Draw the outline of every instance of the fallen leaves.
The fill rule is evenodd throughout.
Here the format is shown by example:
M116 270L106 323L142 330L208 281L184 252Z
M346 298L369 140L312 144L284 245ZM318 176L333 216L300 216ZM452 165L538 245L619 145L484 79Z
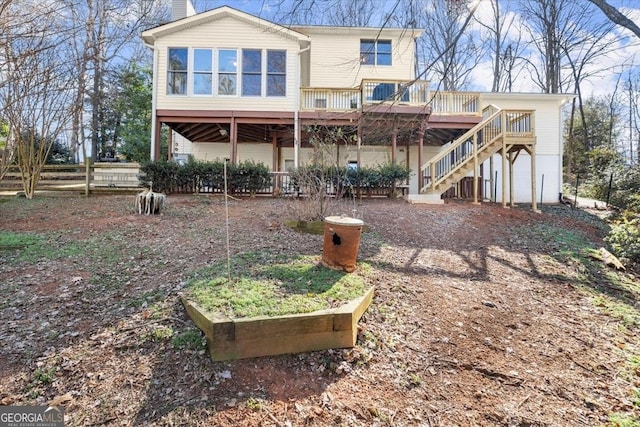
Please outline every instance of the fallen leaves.
M359 257L375 267L375 300L360 322L357 347L224 363L211 363L197 335L193 346L179 346L176 340L194 329L177 298L190 272L226 256L220 200L199 196L173 196L162 216L138 216L132 210L131 197L74 199L71 213L65 200L51 199L46 211L30 217L20 208L3 204L3 230L55 230L57 249L72 243L87 250L70 257L20 264L3 257L0 268L0 348L0 405L52 404L65 406L68 425L110 424L256 426L391 425L556 425L560 416L564 425L598 425L612 408L627 410L626 380L620 376L623 352L639 345L637 334L619 329L611 317L605 317L572 282L583 272L550 256L550 243L528 235L510 235L510 227L551 222L559 228L579 224L587 230L596 230L570 209L559 214L532 214L525 210L461 204L428 207L387 200L357 201L371 231L362 235ZM322 237L299 233L283 226L291 199L231 201L231 251L238 254L266 247L279 254L319 255ZM35 384L32 375L39 368L48 380Z

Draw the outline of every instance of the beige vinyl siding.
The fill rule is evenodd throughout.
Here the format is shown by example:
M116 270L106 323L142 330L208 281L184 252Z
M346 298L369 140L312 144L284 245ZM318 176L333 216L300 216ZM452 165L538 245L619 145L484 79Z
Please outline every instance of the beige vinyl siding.
M178 135L174 139L174 144L179 148L176 154L183 155L193 155L195 160L204 161L215 161L230 158L231 152L231 144L227 143L202 143L204 142L193 143ZM237 147L238 153L238 163L249 160L258 163L264 163L269 169L273 170L272 145L264 143L239 143ZM291 158L293 158L293 152L291 149Z
M363 167L374 167L388 163L390 160L390 147L372 146L362 146L360 154L360 165ZM355 149L349 159L350 160L357 160L357 153Z
M420 172L420 166L418 162L418 154L419 148L417 145L409 146L409 168L411 172L409 183L409 190L410 194L419 194L418 183L418 176ZM423 146L423 161L426 162L441 151L441 147L437 146ZM406 153L401 153L395 158L399 161L402 160L403 165L406 158Z
M560 140L563 123L561 123L561 115L562 101L566 96L535 94L502 94L482 93L482 102L484 106L492 104L504 109L518 109L535 110L535 131L537 139L536 149L537 155L561 155L562 145Z
M242 143L238 145L238 162L253 161L256 163L262 163L267 166L271 170L273 170L273 155L272 157L273 148L271 144L263 143Z
M172 137L173 139L173 144L174 154L183 155L190 155L194 154L193 151L193 143L181 135L177 133L172 131L173 133Z
M191 28L159 38L155 43L158 51L157 88L157 109L204 110L227 110L292 111L298 103L297 82L298 42L284 37L277 33L260 29L231 17L228 17ZM266 56L266 50L287 50L287 78L286 97L240 97L241 67L238 65L238 96L219 96L214 94L217 84L217 59L216 50L221 49L238 49L238 57L240 61L242 48L263 49L263 60ZM213 79L214 95L187 95L167 95L166 89L167 69L166 63L169 47L210 48L214 48L214 74ZM191 94L192 87L191 64L190 64L188 90ZM263 83L263 93L267 89ZM192 59L192 52L190 52L190 62ZM264 66L263 73L267 72Z
M295 157L294 151L294 147L282 147L280 150L280 161L279 170L281 171L285 171L285 164L288 160L289 161L293 162ZM300 155L302 158L302 148L300 151Z
M369 146L362 146L360 155L361 165L364 167L373 167L387 163L390 161L389 147ZM340 166L346 166L348 162L357 160L357 151L355 146L341 146L332 150L329 157ZM300 165L309 164L313 152L312 148L302 148L300 151ZM281 148L282 167L284 167L285 160L294 160L294 155L293 148L289 147Z
M392 40L392 66L360 65L360 39L375 38L375 36L359 33L355 31L347 33L337 32L332 34L324 33L311 33L310 70L309 86L338 88L359 86L362 79L385 79L408 80L414 77L414 56L413 39L406 34L400 38L395 32L391 34L383 32L378 38L382 40Z
M226 158L230 158L231 154L231 144L225 143L192 143L192 153L195 159L201 161L207 161L211 162L224 160Z
M563 123L562 106L571 99L573 95L553 94L482 93L482 105L494 104L504 109L535 109L536 159L536 179L537 193L535 197L538 202L549 203L557 203L559 195L562 191L562 135ZM514 165L514 194L516 203L531 203L531 157L525 153L521 153ZM499 201L502 201L502 159L497 154L494 158L494 167L498 174L497 192ZM489 161L485 165L488 180ZM542 178L544 174L544 187L542 187ZM508 175L508 170L503 172Z
M543 203L559 203L559 195L562 191L561 173L559 173L561 158L555 155L536 155L536 191L535 198L538 203L542 200ZM515 203L531 203L531 169L530 156L523 153L516 160L513 171L514 177L514 193ZM494 156L494 164L498 179L496 187L497 197L498 201L502 201L502 161L500 155ZM489 168L488 163L485 166L485 179L489 180ZM508 202L509 194L509 182L507 181L507 192L506 197ZM544 178L544 186L541 184Z
M281 171L284 171L286 161L294 161L294 149L291 147L284 147L280 149L281 166L280 167ZM309 164L313 155L313 149L308 147L304 147L299 149L299 164L304 165Z

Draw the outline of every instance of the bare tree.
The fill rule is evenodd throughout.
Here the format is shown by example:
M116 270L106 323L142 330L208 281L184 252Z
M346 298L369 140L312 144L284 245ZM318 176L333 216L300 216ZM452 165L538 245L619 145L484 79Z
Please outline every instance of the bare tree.
M630 165L640 163L640 101L640 74L629 72L626 77L624 84L628 112L627 122L628 148L629 152L628 157Z
M515 13L508 16L498 0L490 0L492 14L491 15L491 21L485 22L476 17L477 23L486 30L485 41L489 52L491 52L491 57L493 73L492 86L492 92L511 92L513 88L513 82L518 76L519 63L523 61L521 57L523 53L524 45L522 41L522 30L513 30L518 24Z
M566 157L567 170L573 170L573 155L575 151L572 146L575 140L573 133L573 119L578 113L583 124L582 129L583 133L582 138L586 141L590 132L590 128L593 124L588 120L585 113L584 104L583 86L587 79L592 78L604 73L611 72L611 67L593 67L594 64L601 63L600 59L610 53L612 48L608 42L608 37L614 25L608 22L602 25L589 28L589 31L580 31L568 34L563 38L562 49L571 73L574 91L577 96L572 102L571 111L572 119L569 123ZM613 101L618 97L611 96L609 106L610 111L614 108ZM589 16L588 8L585 11L584 17ZM582 22L588 22L585 18Z
M73 44L68 55L73 61L76 67L75 98L75 103L79 107L73 120L72 143L74 151L81 145L95 159L107 148L115 145L110 127L106 119L105 106L107 87L105 83L110 75L123 64L138 60L144 55L148 55L139 40L139 35L144 28L156 25L167 18L168 8L166 2L156 2L145 0L63 0L67 10L66 25L73 33ZM83 146L86 136L84 131L88 128L91 150Z
M40 175L52 145L65 132L72 108L69 87L71 81L72 71L67 62L59 60L69 35L55 25L59 11L56 4L32 5L27 18L20 23L19 32L4 32L2 41L3 73L4 78L0 90L0 105L9 126L9 137L13 143L26 197L33 198ZM8 11L18 12L9 4Z
M3 114L0 113L0 181L3 179L7 172L9 167L13 162L15 154L15 145L9 133L9 127Z
M535 83L545 93L560 93L562 85L562 65L564 53L563 40L570 27L571 17L576 8L575 3L571 0L521 0L522 12L527 22L532 46L540 57L528 60L532 77Z
M360 27L377 26L384 26L383 22L391 15L393 10L400 4L401 0L395 0L387 2L376 0L280 0L275 3L271 16L267 17L283 25L323 25Z
M468 83L470 74L481 58L482 44L467 30L469 21L479 4L479 1L469 9L470 1L429 0L409 1L404 9L405 17L404 25L427 29L418 43L418 53L425 66L429 78L440 82L441 89L449 91L463 89Z
M353 0L346 2L338 2L334 7L329 9L326 15L329 25L341 26L366 27L370 25L376 11L376 2L373 0Z
M640 27L616 8L612 6L605 0L587 0L595 5L604 13L606 17L614 23L618 25L626 28L633 32L636 36L640 38Z

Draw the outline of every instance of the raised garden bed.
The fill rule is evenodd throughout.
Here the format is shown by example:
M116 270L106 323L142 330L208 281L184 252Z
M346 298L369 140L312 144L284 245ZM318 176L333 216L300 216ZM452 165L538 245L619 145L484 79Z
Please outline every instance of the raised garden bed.
M231 319L221 314L208 311L187 297L183 297L182 301L189 316L205 335L211 360L219 361L311 351L335 348L349 348L355 345L357 337L357 323L372 301L374 289L370 287L364 295L335 308L316 311L310 313L275 316L263 316L248 318Z
M218 361L327 349L354 347L357 335L357 323L370 304L373 296L373 288L367 284L367 278L371 276L371 268L365 264L360 266L357 272L349 274L324 267L319 258L306 256L287 260L263 253L242 254L233 260L232 272L242 271L241 277L235 276L230 280L226 277L220 277L221 265L213 265L195 274L188 284L182 296L182 301L189 316L206 336L211 359Z

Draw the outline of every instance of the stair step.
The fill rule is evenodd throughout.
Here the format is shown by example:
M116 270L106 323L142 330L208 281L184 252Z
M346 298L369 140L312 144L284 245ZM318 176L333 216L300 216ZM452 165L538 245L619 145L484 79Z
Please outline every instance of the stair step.
M497 129L493 129L487 126L497 115L502 110L496 110L492 115L476 125L465 134L466 141L472 141L474 136L483 129L488 129L483 135L492 139L481 146L481 152L476 153L476 161L472 155L454 164L450 164L440 183L436 185L435 189L430 187L421 192L424 194L441 194L449 189L455 184L472 172L475 164L479 164L484 162L501 150L505 136L504 134L499 134ZM463 141L460 139L453 143L449 150L442 153L439 158L449 155L455 149L459 149L460 145ZM433 161L426 167L433 167ZM467 155L471 154L467 151Z

